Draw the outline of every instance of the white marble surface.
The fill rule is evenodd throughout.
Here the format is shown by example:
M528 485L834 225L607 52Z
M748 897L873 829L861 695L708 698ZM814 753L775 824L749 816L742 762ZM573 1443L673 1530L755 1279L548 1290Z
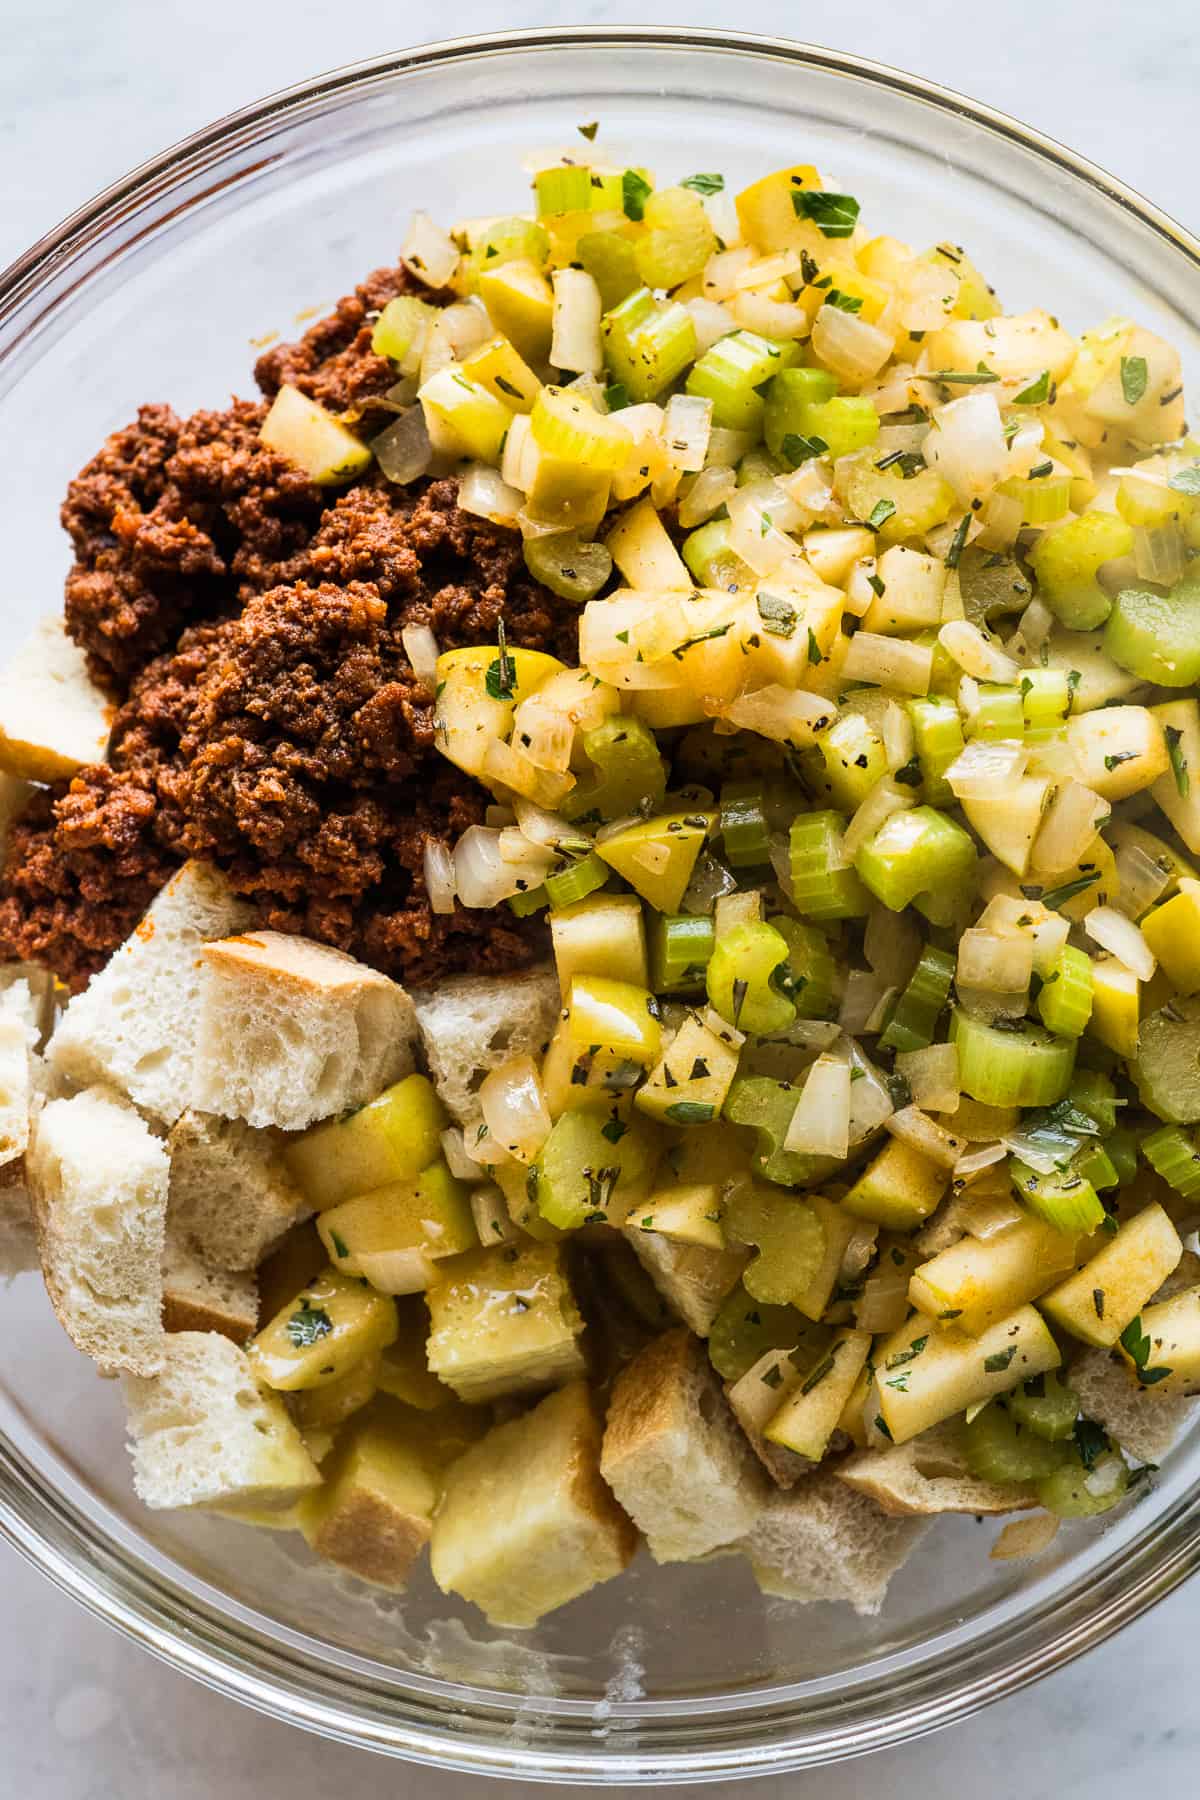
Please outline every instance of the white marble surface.
M349 8L305 0L0 0L0 166L4 171L0 261L5 261L94 190L184 133L246 100L328 66L435 36L431 10L407 0ZM1016 114L1106 165L1192 227L1200 224L1194 173L1195 81L1200 34L1191 0L1161 0L1151 9L1119 0L911 0L905 7L846 0L824 12L744 0L736 8L706 0L640 0L636 7L594 0L495 5L482 0L451 0L436 12L442 35L528 24L638 21L786 31L917 70ZM0 1550L4 1601L0 1656L0 1793L50 1800L273 1800L339 1791L364 1799L420 1791L435 1800L482 1800L481 1785L408 1769L296 1734L189 1684L88 1618L5 1550ZM843 1800L886 1794L898 1800L1009 1800L1115 1800L1134 1791L1172 1799L1196 1792L1200 1734L1192 1647L1200 1630L1200 1586L1193 1584L1098 1654L958 1729L889 1756L752 1789Z

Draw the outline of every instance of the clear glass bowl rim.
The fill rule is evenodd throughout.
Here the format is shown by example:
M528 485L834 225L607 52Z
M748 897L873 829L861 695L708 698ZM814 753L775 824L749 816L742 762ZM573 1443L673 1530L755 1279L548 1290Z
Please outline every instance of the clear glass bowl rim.
M942 1728L1056 1670L1130 1623L1200 1567L1200 1489L1194 1488L1098 1571L970 1643L947 1668L926 1655L887 1675L885 1693L871 1681L844 1698L832 1694L797 1720L790 1689L658 1702L614 1702L609 1711L613 1745L598 1748L592 1704L548 1699L540 1704L563 1726L563 1746L529 1748L508 1736L508 1698L414 1678L407 1692L399 1675L386 1706L362 1669L320 1663L292 1641L266 1641L246 1617L173 1579L165 1559L138 1555L43 1478L0 1430L0 1535L67 1595L169 1665L254 1708L325 1737L449 1770L559 1783L662 1784L788 1773L878 1750ZM346 65L262 98L189 135L83 204L0 273L0 331L142 206L206 169L272 121L369 89L405 72L505 53L591 47L640 53L700 48L790 63L876 85L972 123L1071 174L1165 240L1200 272L1200 239L1124 183L1032 127L936 83L851 54L779 37L687 28L618 26L544 28L464 36ZM642 1747L621 1751L621 1726L637 1724Z

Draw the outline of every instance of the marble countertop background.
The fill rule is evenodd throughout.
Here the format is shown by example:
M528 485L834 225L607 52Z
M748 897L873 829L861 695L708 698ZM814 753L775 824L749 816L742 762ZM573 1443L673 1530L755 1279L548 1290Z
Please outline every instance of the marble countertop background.
M442 35L564 22L728 25L731 9L708 0L640 0L635 8L608 0L448 1L433 31L428 10L405 0L353 9L307 0L0 0L0 169L4 170L0 265L84 198L163 146L235 106L327 67ZM431 1800L483 1800L482 1783L413 1769L315 1740L258 1717L176 1676L88 1617L5 1549L0 1549L3 1614L0 1651L0 1793L49 1800L274 1800L339 1791L366 1800L419 1791ZM1192 0L1160 0L1152 9L1106 0L911 0L903 7L848 0L825 10L741 0L732 22L743 29L790 34L911 68L1021 117L1112 170L1194 229L1200 224L1195 177L1195 97L1200 30ZM1114 1800L1133 1791L1178 1800L1197 1791L1200 1726L1193 1647L1200 1633L1200 1583L1195 1582L1099 1652L963 1726L889 1755L806 1776L737 1787L738 1799L787 1793L790 1800L961 1800Z

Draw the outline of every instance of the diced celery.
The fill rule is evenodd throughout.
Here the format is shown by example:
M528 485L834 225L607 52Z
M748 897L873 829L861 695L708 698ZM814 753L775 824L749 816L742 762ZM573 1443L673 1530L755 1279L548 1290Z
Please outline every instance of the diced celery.
M715 578L715 567L723 560L729 560L730 523L728 518L710 520L689 534L681 546L681 555L690 572L699 584L707 586L720 585Z
M744 922L718 937L706 971L706 984L709 1002L726 1021L741 1030L761 1036L785 1030L796 1018L796 1007L778 983L778 977L788 960L788 945L780 933L765 923Z
M819 440L826 445L825 455L834 460L858 451L875 442L879 432L879 416L872 400L868 396L837 395L824 402L809 404L802 412L802 436L811 441Z
M576 259L587 273L596 281L605 311L610 312L642 285L638 272L633 240L620 230L584 233L577 239L575 253Z
M803 421L807 410L812 406L832 399L837 390L837 380L829 371L809 367L784 369L772 379L766 394L763 421L763 434L768 449L774 457L782 455L784 439L789 436L809 436Z
M605 720L583 735L583 749L594 772L581 778L562 803L561 810L569 820L588 818L610 821L632 812L643 800L652 806L660 804L666 787L666 768L652 733L640 721L618 714Z
M920 536L947 520L957 504L953 488L934 470L928 468L907 479L894 468L878 469L874 450L867 448L841 464L836 472L836 486L851 517L866 522L878 519L877 534L882 543L896 543Z
M1190 573L1177 582L1165 596L1148 589L1125 588L1118 594L1104 630L1104 648L1117 664L1146 681L1172 688L1194 686L1200 679L1200 579Z
M629 1208L644 1200L652 1185L661 1147L655 1128L634 1117L625 1122L619 1135L613 1132L601 1113L578 1109L564 1113L554 1125L529 1173L528 1188L542 1218L559 1229L575 1229L590 1221L620 1224Z
M493 465L498 464L513 416L511 410L482 382L473 381L454 365L447 365L422 385L419 396L422 407L453 434L464 454Z
M1005 498L1015 501L1020 507L1022 522L1037 525L1045 525L1064 518L1070 510L1072 479L1068 472L1057 475L1052 474L1031 478L1014 477L999 483L996 491Z
M814 1210L803 1200L758 1183L737 1180L727 1190L724 1221L727 1237L758 1251L741 1278L748 1294L772 1305L793 1305L803 1298L820 1267L824 1253L824 1230Z
M1067 671L1061 669L1036 668L1022 671L1020 686L1025 740L1030 743L1043 742L1059 733L1071 705L1071 688Z
M592 850L559 871L547 876L544 883L550 904L557 908L567 907L583 900L606 884L612 872Z
M1050 1106L1066 1094L1074 1066L1076 1041L1057 1037L1030 1023L1021 1023L1017 1029L1000 1029L957 1008L952 1015L950 1038L958 1050L960 1081L965 1094L990 1106Z
M792 364L799 353L795 343L772 340L746 330L737 330L718 340L694 365L687 378L686 389L689 394L713 400L713 425L729 429L754 430L760 427L765 411L765 402L757 391L764 383Z
M710 1361L725 1381L736 1382L770 1350L789 1350L803 1341L811 1327L795 1307L774 1305L754 1299L740 1283L723 1301L709 1332L707 1346Z
M855 869L841 866L841 844L845 824L840 814L829 809L800 815L792 824L789 842L789 869L793 903L802 917L818 920L833 920L865 916L869 910L869 897Z
M945 771L963 750L964 740L958 709L952 700L940 698L908 699L906 706L913 725L915 746L921 770L923 791L927 801L934 805L952 804L954 796L944 778Z
M955 960L949 953L931 946L925 946L906 988L900 996L879 1042L880 1049L905 1053L928 1047L934 1041L938 1020L948 1001L955 971Z
M651 913L648 927L648 945L650 965L650 984L655 993L698 993L704 989L706 966L715 946L713 920L702 915Z
M471 264L476 275L485 268L496 268L513 261L526 261L540 268L545 265L550 249L548 234L542 226L529 219L510 217L494 220L479 232L471 249Z
M388 302L383 309L372 330L371 347L374 354L385 357L398 364L404 363L412 351L420 349L429 322L437 312L430 304L412 295L400 295Z
M976 860L975 847L968 833L946 815L928 805L892 814L855 857L855 869L868 890L895 912L927 895L953 889L974 871Z
M1105 1211L1091 1182L1075 1170L1042 1174L1014 1157L1010 1171L1015 1188L1030 1210L1062 1233L1089 1234L1103 1223Z
M1136 1083L1142 1101L1159 1118L1170 1123L1191 1124L1200 1121L1200 1000L1180 1000L1149 1014L1141 1023L1130 1073Z
M1037 998L1037 1008L1042 1021L1050 1031L1060 1036L1078 1038L1086 1028L1091 1015L1093 1000L1093 977L1091 960L1087 953L1070 945L1064 945L1059 951L1049 972L1045 977Z
M700 196L687 188L673 187L654 191L646 200L643 217L645 233L636 243L637 270L647 287L671 289L699 274L717 247L717 239Z
M1079 1457L1073 1457L1037 1483L1038 1500L1046 1510L1061 1518L1081 1518L1098 1516L1110 1510L1124 1498L1129 1489L1130 1477L1128 1468L1116 1450L1100 1456L1088 1470Z
M593 471L611 473L622 467L629 454L630 438L615 416L598 413L576 392L547 386L540 389L532 407L530 426L535 441L550 455Z
M594 597L610 578L612 571L612 556L602 543L583 540L574 530L524 538L522 548L526 566L535 579L559 597L582 605Z
M1018 689L981 683L979 691L979 702L970 726L969 734L974 740L993 741L1021 739L1024 729L1024 718L1021 695Z
M837 976L836 964L827 938L820 929L780 913L771 919L770 924L784 939L788 946L787 968L778 977L795 1006L800 1018L827 1018L832 1007Z
M1078 1397L1055 1370L1032 1379L1013 1391L1008 1400L1008 1408L1014 1420L1039 1437L1051 1442L1061 1442L1072 1437L1079 1410Z
M724 1117L734 1125L744 1127L753 1133L756 1146L751 1156L752 1169L767 1180L790 1188L825 1178L837 1165L834 1159L787 1151L783 1146L801 1093L798 1088L766 1076L739 1076L732 1084L724 1109Z
M766 818L763 785L761 781L728 781L722 786L720 800L720 821L726 861L734 868L762 866L769 861L769 830Z
M838 807L848 813L853 813L888 772L887 752L882 739L862 715L846 712L819 738L817 748L824 763L829 789Z
M977 1479L1002 1484L1031 1482L1052 1474L1073 1453L1066 1445L1052 1442L1021 1427L1000 1402L993 1402L976 1415L965 1428L963 1442L968 1469Z
M1200 1196L1200 1151L1192 1135L1177 1125L1166 1125L1142 1139L1141 1149L1149 1164L1173 1190L1190 1202Z
M577 165L553 167L539 172L533 178L539 218L589 210L591 206L591 174L587 166Z
M1133 529L1116 515L1097 511L1083 514L1043 534L1029 557L1037 579L1039 596L1064 625L1073 630L1088 630L1105 623L1113 603L1097 579L1097 572L1105 562L1131 554L1133 543Z
M605 362L613 378L624 386L631 400L639 402L651 401L673 382L693 360L696 350L695 324L690 313L679 302L657 303L650 291L643 286L602 316L602 328Z

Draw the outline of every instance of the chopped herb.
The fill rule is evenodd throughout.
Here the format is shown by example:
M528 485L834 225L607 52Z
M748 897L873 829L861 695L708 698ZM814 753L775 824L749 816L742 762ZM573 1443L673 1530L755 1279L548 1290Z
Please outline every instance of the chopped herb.
M873 592L877 597L882 598L886 592L886 584L882 578L877 574L873 573L867 577L867 583Z
M331 1229L330 1238L336 1256L340 1259L345 1258L349 1253L346 1243L337 1232Z
M1095 1288L1092 1295L1094 1310L1098 1319L1103 1321L1106 1297L1104 1288Z
M528 1312L530 1308L530 1302L522 1296L518 1294L513 1296L513 1310L520 1314Z
M940 1321L948 1321L961 1316L963 1309L959 1308L943 1310L938 1316Z
M802 1384L799 1391L802 1397L809 1393L832 1372L836 1353L836 1348L831 1351L816 1364Z
M1047 907L1058 908L1077 895L1085 891L1100 880L1100 870L1095 870L1090 873L1045 892L1040 896ZM1039 897L1031 894L1026 897L1034 898Z
M822 662L823 658L820 646L813 630L809 627L808 634L808 662L814 666Z
M678 1101L666 1107L664 1116L671 1122L682 1125L696 1125L710 1122L715 1115L715 1106L709 1103Z
M1099 1424L1082 1416L1076 1419L1073 1430L1075 1444L1085 1471L1090 1472L1100 1457L1107 1451L1109 1441L1107 1435Z
M831 288L825 298L825 303L848 314L856 314L861 312L863 301L861 297L846 294L835 288Z
M895 502L889 499L882 499L876 503L865 523L869 530L878 531L894 516L897 510Z
M644 217L645 202L652 190L651 185L636 169L625 169L622 179L623 210L628 218L639 223Z
M762 1374L761 1379L764 1384L773 1389L778 1388L782 1381L782 1367L776 1362Z
M1014 1344L1001 1351L985 1357L984 1362L985 1371L989 1373L999 1373L1007 1370L1016 1354L1017 1346Z
M853 196L812 189L801 189L792 191L792 203L796 217L807 219L816 224L822 235L831 238L847 238L852 236L860 211L859 203Z
M1014 397L1012 405L1042 405L1048 400L1050 391L1050 372L1044 369L1039 376L1018 394Z
M733 1011L734 1015L732 1022L736 1029L747 996L749 983L744 979L735 979L732 984Z
M720 638L727 634L731 626L727 624L710 628L697 634L675 648L671 653L674 659L681 660L686 651L697 644L707 640Z
M325 1308L311 1306L307 1298L302 1298L299 1308L287 1321L286 1334L295 1348L308 1348L333 1332L333 1322Z
M724 191L725 183L723 175L719 173L698 173L683 179L680 185L708 198Z
M615 1144L624 1136L627 1130L626 1124L618 1119L611 1119L601 1129L601 1134L610 1142Z
M906 1350L898 1352L887 1360L885 1367L889 1371L900 1367L914 1360L925 1348L929 1342L928 1333L913 1340Z
M786 433L781 441L781 456L793 468L798 468L806 460L823 455L829 447L826 441L816 435L808 437L795 433Z
M1129 751L1104 756L1104 764L1107 771L1111 772L1120 765L1131 760L1136 760L1137 752Z
M1182 751L1182 729L1167 724L1164 728L1165 740L1177 790L1182 799L1189 798L1190 782L1187 760Z
M1073 669L1067 672L1068 712L1074 699L1075 694L1082 680L1082 674L1080 670Z
M874 1421L875 1426L884 1437L890 1442L894 1441L892 1433L882 1415L877 1414Z
M1153 1386L1173 1373L1169 1366L1148 1366L1152 1347L1150 1337L1144 1332L1140 1314L1123 1330L1119 1341L1134 1363L1138 1381L1144 1386Z
M980 385L994 383L1000 381L1000 376L992 371L981 361L974 372L950 370L944 370L933 373L929 378L936 381L961 385Z
M958 567L965 546L970 525L970 514L966 513L959 522L945 556L946 566L953 569Z
M485 685L488 696L499 701L513 698L515 684L515 669L507 650L504 624L502 620L497 620L499 654L489 667L485 677Z
M595 139L598 129L599 121L593 121L586 124L577 125L577 130L587 141L591 142Z
M1048 459L1030 468L1028 475L1028 479L1039 479L1049 476L1053 471L1053 461Z
M1200 462L1194 462L1186 467L1177 471L1168 478L1167 484L1170 489L1191 496L1200 495Z
M627 389L623 383L614 382L607 385L604 391L604 398L607 409L610 413L626 408L630 403Z
M758 613L765 630L772 635L789 638L794 634L798 617L796 609L784 597L760 590L756 601Z
M520 389L500 375L496 374L494 378L497 385L501 391L518 400L522 398Z
M895 466L903 478L911 479L926 466L924 456L915 451L895 450L887 454L874 464L879 471L884 471Z
M920 763L918 758L914 756L909 762L894 771L893 780L901 785L915 788L921 785L923 777Z
M1120 364L1120 375L1123 397L1126 404L1131 407L1136 406L1144 397L1148 381L1148 365L1144 356L1121 357Z

